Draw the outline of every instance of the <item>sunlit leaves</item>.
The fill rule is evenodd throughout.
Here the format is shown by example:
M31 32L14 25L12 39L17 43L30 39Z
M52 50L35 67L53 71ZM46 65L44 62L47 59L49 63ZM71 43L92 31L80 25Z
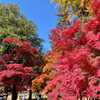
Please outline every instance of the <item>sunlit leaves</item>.
M100 56L100 15L99 11L100 9L98 5L100 5L100 0L96 1L97 0L93 0L92 5L93 6L91 6L95 14L93 18L88 19L85 23L81 24L81 22L80 20L76 20L73 25L72 25L67 28L66 28L63 26L58 26L54 29L51 30L51 34L49 36L52 41L52 45L51 56L53 53L53 55L58 53L60 55L58 56L57 57L56 63L53 67L52 65L51 67L56 70L53 73L53 80L47 82L51 87L51 91L48 95L49 99L50 100L53 98L53 100L56 100L58 94L62 94L61 95L64 100L73 100L78 99L84 97L92 97L100 99L99 95L100 83L100 62L99 64ZM86 0L81 0L81 6L85 6L83 5L85 1Z
M91 11L90 6L90 1L93 1L91 0L51 0L51 2L57 2L57 5L56 6L58 10L58 14L57 14L59 22L60 24L64 23L62 24L66 24L66 22L69 22L67 24L70 24L72 22L71 18L75 19L73 18L77 17L79 17L77 18L84 16L88 17L86 16L91 15L92 16L93 15L93 11ZM71 17L70 15L71 13Z
M7 5L5 5L2 3L0 3L0 45L2 41L5 38L12 38L12 37L17 39L21 41L21 42L24 41L31 42L32 46L36 47L39 50L43 49L42 48L42 44L40 43L44 42L44 40L40 38L39 37L37 33L36 32L38 29L34 23L34 21L28 20L24 14L20 12L19 13L19 8L20 8L18 4L16 3L9 2Z

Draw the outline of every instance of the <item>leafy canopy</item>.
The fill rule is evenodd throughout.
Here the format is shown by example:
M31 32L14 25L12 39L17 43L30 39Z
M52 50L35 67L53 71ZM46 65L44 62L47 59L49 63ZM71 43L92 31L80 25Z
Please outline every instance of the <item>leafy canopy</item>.
M52 52L52 55L54 55L58 52L59 55L56 61L56 65L51 67L59 70L53 72L54 79L50 81L46 82L51 86L51 92L48 94L49 100L57 100L57 95L60 94L64 100L75 100L84 97L88 97L100 99L99 93L100 91L100 0L94 0L91 2L91 6L93 10L95 15L94 14L93 18L88 19L87 22L82 25L80 20L79 19L74 22L75 23L67 28L66 28L63 26L56 26L56 28L54 29L52 29L51 33L49 36L52 41L52 49L56 51ZM78 33L81 33L80 37L76 37L77 32Z
M19 8L20 8L18 4L16 3L9 2L7 5L5 5L2 3L0 3L0 45L2 41L5 38L15 38L21 41L24 41L31 42L32 46L36 47L39 50L43 49L42 48L42 42L44 42L44 40L40 38L39 37L37 33L36 34L37 29L38 29L34 23L34 21L28 20L26 16L23 13L19 12Z
M26 41L20 42L22 41L17 40L14 38L7 38L3 40L2 44L3 48L0 59L0 82L2 83L1 85L8 87L13 87L13 85L15 85L17 90L22 90L26 88L30 88L31 86L31 76L32 76L36 77L37 75L36 70L35 72L34 67L38 66L42 66L38 63L37 59L40 59L38 54L38 50L34 47L30 45L32 44L29 42L24 42ZM22 86L23 84L23 88Z
M90 10L90 1L93 1L91 0L51 0L51 2L57 2L56 8L57 8L58 13L56 14L58 17L58 19L59 23L57 24L66 24L66 21L69 26L73 20L74 19L78 17L79 19L79 17L88 16L92 16L93 15L93 11Z

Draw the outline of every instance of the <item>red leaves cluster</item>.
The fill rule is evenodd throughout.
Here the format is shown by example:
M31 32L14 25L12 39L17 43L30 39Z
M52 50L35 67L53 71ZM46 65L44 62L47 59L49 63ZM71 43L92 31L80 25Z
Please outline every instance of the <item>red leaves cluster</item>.
M48 82L48 84L52 86L52 92L51 92L48 94L49 100L55 100L57 99L57 95L60 94L63 98L63 100L72 100L79 99L81 93L81 97L92 97L100 99L100 97L98 93L100 92L100 11L100 0L94 0L92 1L92 5L91 7L93 8L95 15L95 16L87 21L84 25L80 25L80 21L78 20L72 25L67 29L65 27L63 28L59 26L58 26L54 29L51 30L51 35L49 35L49 36L52 41L52 49L56 51L53 51L53 55L57 53L61 54L60 55L58 58L58 59L55 66L52 67L58 70L53 73L54 77L54 79L53 80ZM76 34L79 33L81 34L80 37L76 38L75 34Z
M2 42L2 43L9 42L13 42L18 43L16 42L20 43L20 41L14 38L5 38Z
M20 42L19 40L12 38L8 38L4 39L2 43L3 43L4 48L8 48L3 50L4 54L2 53L0 60L0 82L3 83L4 86L11 86L16 85L16 88L19 90L23 90L23 88L29 87L30 89L31 85L31 80L32 80L30 76L31 76L31 75L36 77L37 75L35 71L34 71L32 67L36 67L34 66L39 65L37 59L39 59L38 50L34 47L31 46L31 43L26 42L24 41L25 42Z
M100 13L100 0L93 0L91 4L91 8L92 8L95 14L95 15L99 15L97 14Z
M74 24L72 25L66 30L64 26L62 27L58 26L57 25L55 29L50 30L51 32L51 34L49 36L51 39L53 43L52 48L55 48L55 51L57 49L58 51L58 47L60 51L65 50L70 50L74 48L72 47L77 45L77 38L75 38L75 33L79 31L80 29L80 20L76 20Z

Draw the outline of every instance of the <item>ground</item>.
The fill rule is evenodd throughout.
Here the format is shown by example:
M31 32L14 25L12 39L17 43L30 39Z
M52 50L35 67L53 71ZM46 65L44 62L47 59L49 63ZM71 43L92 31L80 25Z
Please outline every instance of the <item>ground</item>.
M16 100L20 100L19 96L22 95L26 95L26 100L28 99L28 97L29 93L26 91L24 92L22 92L18 93L18 99ZM35 93L32 93L32 99L35 100L36 100L35 97ZM7 100L11 100L11 93L10 95L9 93L8 98ZM43 97L44 99L42 100L48 100L46 98L48 97L45 95Z

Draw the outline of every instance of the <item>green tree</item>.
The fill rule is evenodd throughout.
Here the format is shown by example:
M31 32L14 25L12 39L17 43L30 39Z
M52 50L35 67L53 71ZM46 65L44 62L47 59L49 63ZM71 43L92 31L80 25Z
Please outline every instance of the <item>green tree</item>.
M24 41L31 42L32 46L36 47L38 50L42 50L42 46L43 47L41 43L45 41L44 40L40 38L39 37L37 33L36 32L38 29L34 23L34 21L28 20L24 14L20 12L19 13L19 8L20 8L18 4L16 3L9 2L7 5L5 5L2 3L4 2L0 3L0 45L2 41L5 38L16 38L21 41Z

